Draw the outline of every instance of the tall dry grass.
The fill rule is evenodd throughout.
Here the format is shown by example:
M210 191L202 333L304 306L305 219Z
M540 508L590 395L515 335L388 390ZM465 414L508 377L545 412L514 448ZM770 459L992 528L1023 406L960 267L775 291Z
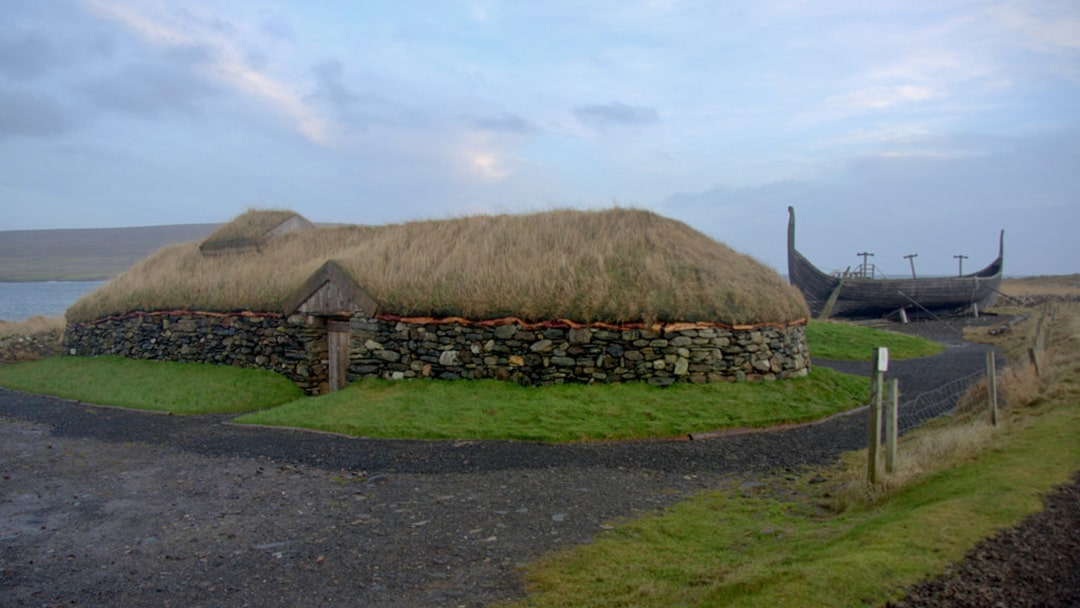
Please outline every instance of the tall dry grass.
M679 222L642 210L614 209L600 212L563 210L529 215L496 215L380 226L336 226L283 235L272 240L259 252L204 257L194 243L165 248L69 308L68 319L80 321L136 310L279 310L283 302L328 259L336 261L381 304L380 312L403 315L460 316L476 319L516 316L532 320L568 318L584 322L703 321L734 323L788 322L808 315L801 295L772 270Z
M10 321L0 320L0 338L12 336L24 336L41 334L62 332L64 329L64 319L57 317L35 316L23 321Z
M1001 281L1000 291L1007 296L1040 296L1044 295L1059 296L1080 296L1080 273L1070 275L1056 275L1015 278L1006 278Z

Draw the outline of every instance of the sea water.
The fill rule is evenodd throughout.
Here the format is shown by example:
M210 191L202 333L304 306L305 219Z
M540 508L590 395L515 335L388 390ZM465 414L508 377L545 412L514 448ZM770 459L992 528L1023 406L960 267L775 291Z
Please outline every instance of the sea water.
M105 281L48 281L44 282L0 282L0 320L13 321L22 321L34 316L62 317L67 308L73 304L78 298L102 285Z

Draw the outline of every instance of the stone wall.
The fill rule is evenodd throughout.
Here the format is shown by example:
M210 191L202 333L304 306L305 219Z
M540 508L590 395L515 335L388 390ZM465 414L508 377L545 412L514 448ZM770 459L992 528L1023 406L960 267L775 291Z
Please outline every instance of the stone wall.
M531 385L571 382L600 382L645 381L662 387L676 382L703 383L801 377L808 373L810 363L803 324L738 328L682 324L646 329L639 328L531 327L516 322L493 326L465 322L431 323L354 318L352 322L353 343L349 369L349 377L417 378L497 378Z
M25 333L0 337L0 364L40 359L57 355L61 353L61 330L56 330L33 333Z
M766 380L806 376L810 365L803 322L782 326L729 327L703 324L679 324L649 328L577 327L561 322L529 325L522 322L474 323L465 320L419 321L355 316L351 321L351 340L347 375L349 380L372 377L398 379L424 377L445 379L494 378L529 385L637 381L663 386L678 382L693 383ZM115 355L133 358L212 363L273 370L291 379L309 394L325 392L328 374L326 326L320 318L301 315L249 314L138 313L86 323L69 323L64 339L65 352L74 355Z
M65 353L73 355L114 355L137 359L150 359L221 364L241 367L270 369L289 378L310 394L322 392L327 379L327 348L324 329L307 323L303 316L288 318L271 314L247 314L229 315L186 313L136 313L117 318L110 318L88 323L69 323L64 336Z

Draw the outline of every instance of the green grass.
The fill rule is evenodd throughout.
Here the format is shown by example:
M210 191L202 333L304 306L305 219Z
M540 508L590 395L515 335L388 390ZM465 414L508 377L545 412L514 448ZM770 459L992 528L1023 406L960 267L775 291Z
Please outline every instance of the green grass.
M501 381L363 380L336 393L300 400L280 407L243 416L236 422L301 427L369 437L405 437L427 439L501 439L564 442L674 436L734 427L756 427L818 419L857 406L866 400L870 388L867 379L816 368L807 378L763 383L717 383L701 385L680 384L660 389L644 383L526 387Z
M864 327L849 323L826 321L811 321L807 327L807 340L810 347L811 356L835 360L869 360L875 347L888 347L890 359L895 360L935 355L941 353L944 347L939 343L921 338L873 328Z
M625 523L590 544L547 557L528 568L527 579L532 595L514 606L728 606L735 607L879 605L902 594L903 589L961 559L976 542L1042 508L1038 495L1065 481L1080 467L1080 409L1072 402L1061 401L1018 416L995 434L995 443L978 457L913 483L872 506L859 506L837 514L820 506L829 484L807 484L801 480L773 479L762 489L709 492L662 512Z
M126 360L112 357L91 358L61 357L0 368L0 385L35 393L56 395L85 402L188 413L263 411L239 418L239 422L310 428L358 436L435 439L498 439L564 442L666 437L740 427L758 427L817 419L863 404L869 392L867 380L816 367L807 378L774 382L695 385L681 384L659 389L643 383L525 387L499 381L360 381L338 393L315 398L302 397L299 390L282 377L269 372L209 365ZM854 342L865 332L873 335L863 341L898 349L897 344L912 342L907 336L832 323L843 330L810 334L811 350L836 351L835 342Z
M56 357L0 367L0 385L13 389L58 396L90 403L163 411L179 414L192 414L251 411L292 401L302 396L302 391L286 378L266 370L243 369L205 364L134 360L117 357Z

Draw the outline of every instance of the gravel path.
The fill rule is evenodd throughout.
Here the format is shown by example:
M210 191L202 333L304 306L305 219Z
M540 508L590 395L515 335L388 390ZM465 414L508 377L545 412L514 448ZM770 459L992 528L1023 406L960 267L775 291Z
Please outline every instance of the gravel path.
M101 407L0 390L0 462L5 463L0 489L0 597L4 606L294 606L298 605L477 606L521 596L518 568L545 553L586 542L622 518L668 505L696 492L801 466L833 462L840 453L864 446L865 411L790 430L733 435L702 441L681 440L560 446L490 441L406 441L359 439L301 431L231 425L227 416L174 416ZM908 330L930 332L949 346L943 356L893 363L890 370L907 395L924 391L984 366L985 347L961 342L958 332L938 324L913 324ZM867 373L860 365L814 361L850 371Z

